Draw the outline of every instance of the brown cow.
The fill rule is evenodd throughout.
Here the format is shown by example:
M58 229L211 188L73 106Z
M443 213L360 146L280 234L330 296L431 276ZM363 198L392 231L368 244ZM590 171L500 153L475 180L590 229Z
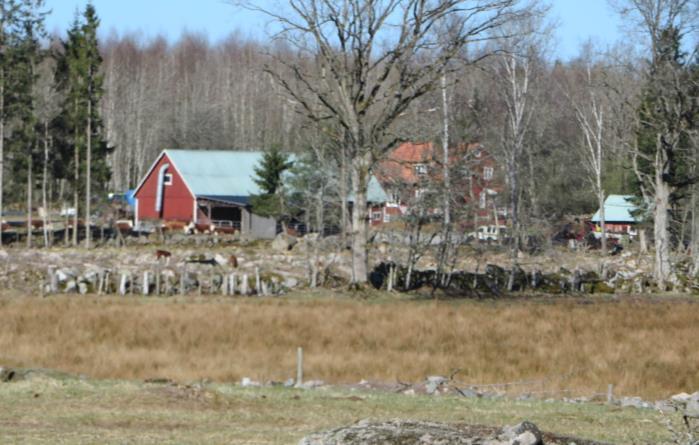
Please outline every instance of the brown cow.
M238 266L238 260L236 256L235 255L231 255L229 258L228 264L233 268L237 268Z
M159 260L162 258L166 258L166 260L170 260L168 259L172 256L171 252L164 250L156 250L156 259Z

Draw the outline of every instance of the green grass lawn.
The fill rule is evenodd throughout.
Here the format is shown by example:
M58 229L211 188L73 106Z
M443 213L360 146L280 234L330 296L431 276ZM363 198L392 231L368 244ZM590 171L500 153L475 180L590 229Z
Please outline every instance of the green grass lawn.
M669 438L658 414L650 410L622 409L591 404L577 405L554 402L526 402L404 395L343 390L301 390L278 388L245 389L234 385L177 386L168 384L151 384L137 382L36 378L32 380L0 384L0 443L45 444L292 444L311 432L342 426L367 418L382 420L398 418L500 426L530 419L545 431L620 444L657 444Z

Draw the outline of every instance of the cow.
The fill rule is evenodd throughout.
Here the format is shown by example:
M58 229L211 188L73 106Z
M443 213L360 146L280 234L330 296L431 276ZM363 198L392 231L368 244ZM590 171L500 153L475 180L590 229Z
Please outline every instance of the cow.
M161 258L165 258L167 264L169 264L170 259L172 255L171 252L164 250L156 250L156 261L160 261Z
M238 266L238 260L236 256L234 255L230 255L228 263L232 268L237 268Z

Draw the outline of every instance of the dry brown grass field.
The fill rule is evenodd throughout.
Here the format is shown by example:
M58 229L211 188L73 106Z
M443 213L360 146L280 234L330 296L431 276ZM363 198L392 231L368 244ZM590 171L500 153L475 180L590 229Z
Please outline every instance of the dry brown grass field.
M316 295L279 299L168 299L73 297L0 299L0 365L52 368L99 378L127 379L170 378L181 382L207 378L219 382L234 382L245 376L258 380L284 380L293 376L296 346L305 347L306 377L334 383L355 383L362 379L417 382L429 375L446 374L460 368L457 378L463 385L549 379L534 387L521 387L522 391L572 390L571 394L590 394L606 390L607 384L615 383L617 394L638 395L648 399L665 398L677 392L699 390L699 305L690 301L635 300L625 301L554 300L494 302L359 301L347 298L320 298Z

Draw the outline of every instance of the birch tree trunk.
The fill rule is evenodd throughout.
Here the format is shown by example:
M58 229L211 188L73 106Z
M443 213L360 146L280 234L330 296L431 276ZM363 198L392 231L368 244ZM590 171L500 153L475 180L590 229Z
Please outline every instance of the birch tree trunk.
M42 206L44 210L43 217L43 229L44 247L49 247L49 234L48 236L49 213L47 193L48 173L49 154L48 127L48 121L44 121L44 142L42 181Z
M3 225L4 203L3 201L4 197L4 152L5 130L5 73L4 69L0 69L0 246L2 246L2 238L3 232L2 223Z
M92 120L91 116L92 110L91 97L91 92L88 93L86 139L86 175L85 222L86 230L85 247L90 250L91 247L91 144Z
M72 243L73 247L78 247L78 213L79 205L80 169L79 162L80 158L79 151L79 139L77 125L76 127L74 137L74 179L73 202L74 207L73 224ZM76 98L74 104L76 117L78 113L78 105Z
M671 189L669 184L664 180L663 175L664 170L663 166L665 163L662 156L663 150L659 149L656 154L655 179L654 226L655 258L655 277L660 289L664 289L672 273L670 258L670 253L671 249L669 235L669 216Z
M33 168L32 151L30 148L28 158L27 183L27 209L26 207L27 215L27 235L26 244L27 248L32 248L32 238L33 234L32 219L33 183L32 185L33 179Z

